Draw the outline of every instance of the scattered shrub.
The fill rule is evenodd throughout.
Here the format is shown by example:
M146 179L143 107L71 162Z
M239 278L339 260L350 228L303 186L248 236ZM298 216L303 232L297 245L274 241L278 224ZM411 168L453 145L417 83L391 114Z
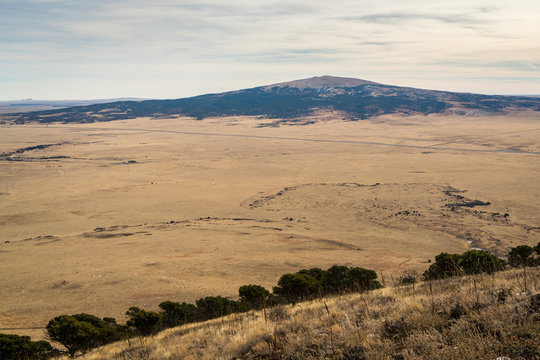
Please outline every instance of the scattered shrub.
M194 305L183 302L181 304L177 302L165 301L158 306L163 310L162 317L162 322L165 327L173 327L181 325L187 323L195 322L199 317L199 313L197 307Z
M402 274L399 278L397 282L398 285L411 285L417 283L418 279L418 274L414 271L410 271Z
M123 336L119 328L95 316L83 313L72 315L62 315L50 320L46 327L47 333L50 339L63 345L67 350L70 356L73 357L79 352L84 353L95 347L103 345L110 342L120 340Z
M0 334L0 359L5 360L16 360L25 359L29 360L46 359L58 355L58 351L52 348L51 344L46 341L36 341L38 342L31 341L30 337L6 334Z
M208 297L202 298L196 301L196 303L201 319L206 320L215 318L227 315L233 313L242 312L247 310L244 304L238 301L231 300L220 296L214 297Z
M130 307L126 313L130 318L126 324L129 327L134 327L141 335L147 336L155 333L160 330L160 323L162 316L161 314L155 312L143 310L137 307Z
M508 259L509 265L514 267L529 266L533 266L537 265L537 261L533 256L534 250L532 247L525 245L521 245L511 249Z
M315 278L305 273L289 274L282 275L278 282L278 286L274 287L273 290L274 294L285 299L290 302L294 302L299 300L312 298L319 294L320 294L320 282Z
M457 254L441 253L435 257L435 262L424 272L423 276L425 280L431 280L444 278L454 276L461 275L462 271L459 266L458 262L461 256Z
M461 255L459 259L458 264L463 270L465 274L477 274L482 272L490 274L497 271L503 270L505 265L504 261L487 251L481 250L469 250Z
M253 285L244 285L239 288L239 294L240 300L247 308L252 309L260 309L267 306L271 305L272 300L271 295L269 291L263 287L258 285Z

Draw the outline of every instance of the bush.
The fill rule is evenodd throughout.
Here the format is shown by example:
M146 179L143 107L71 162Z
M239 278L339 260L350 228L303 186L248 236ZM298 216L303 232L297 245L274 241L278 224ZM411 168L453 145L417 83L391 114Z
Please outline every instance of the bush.
M348 268L347 266L340 266L334 265L324 272L322 276L321 285L322 289L325 294L334 294L345 291L345 287L347 287L346 279L346 275Z
M278 284L279 285L273 288L274 293L290 302L294 302L298 300L312 298L320 294L321 290L321 284L317 279L305 273L300 273L292 274L285 274L279 279Z
M418 282L418 274L414 271L409 271L404 273L399 277L399 278L397 282L398 285L412 285Z
M220 296L214 297L208 297L202 298L196 301L197 308L202 320L206 320L215 318L227 315L233 313L242 312L247 310L244 304L238 301L234 301Z
M111 324L110 320L107 322L89 314L82 313L73 315L62 315L50 320L46 327L46 330L50 339L63 345L67 350L70 356L73 357L79 352L84 353L93 348L115 341L120 340L123 336L120 328Z
M435 262L424 272L423 276L425 280L431 280L444 278L454 276L461 275L462 271L458 264L461 255L456 254L442 253L435 257Z
M383 287L376 279L377 275L375 271L362 268L358 267L354 267L348 269L345 274L346 278L345 282L347 290L351 292L356 291L362 291L382 288Z
M188 323L194 322L199 319L199 315L198 310L196 306L192 304L183 303L181 304L177 302L165 301L158 306L163 309L162 318L162 322L165 327L173 327Z
M271 305L272 300L271 295L269 291L263 287L258 285L253 285L244 285L239 288L239 292L240 302L244 304L247 308L252 309L261 309L264 307Z
M136 328L138 332L144 336L147 336L155 333L160 330L160 323L162 315L158 313L141 309L137 307L130 307L126 313L130 318L126 324L128 327L132 327Z
M297 274L305 274L310 276L314 278L320 282L325 272L325 271L319 268L312 268L310 269L303 269L297 272Z
M321 284L323 293L328 294L332 294L376 289L382 287L375 279L377 278L375 271L356 267L350 268L346 266L332 266L323 273Z
M47 359L58 355L58 351L54 349L48 341L36 341L38 342L31 341L30 337L6 334L0 334L0 359L5 360L12 360L29 359L27 360Z
M535 266L537 263L536 259L533 258L533 254L534 250L532 247L525 245L521 245L511 249L508 259L509 264L514 267L527 266Z
M505 265L504 261L487 251L481 250L469 250L461 255L459 259L458 264L462 269L465 274L476 274L484 272L490 274L497 271L503 270Z

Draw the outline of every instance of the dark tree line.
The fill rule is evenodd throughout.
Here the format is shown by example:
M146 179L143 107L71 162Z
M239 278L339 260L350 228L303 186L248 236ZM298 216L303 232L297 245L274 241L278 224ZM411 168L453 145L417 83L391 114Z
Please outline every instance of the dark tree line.
M233 300L219 296L210 296L199 299L194 304L165 301L159 304L160 312L147 311L133 306L125 313L129 318L125 325L118 324L114 318L106 317L102 319L90 314L61 315L51 319L46 327L48 338L63 345L69 355L73 357L105 344L139 335L148 336L164 329L190 323L207 320L250 310L257 310L281 304L294 303L298 301L330 295L366 291L381 288L375 271L357 267L335 266L325 270L319 268L303 269L295 273L282 274L272 292L259 285L250 284L239 287L239 300ZM441 253L435 257L435 261L423 274L425 281L469 274L491 273L505 269L507 263L489 252L480 250L470 250L460 255L456 254ZM21 360L48 359L59 354L59 350L54 349L48 341L33 342L26 336L0 334L0 360ZM534 247L521 245L511 249L508 258L508 265L514 267L540 266L540 243Z
M457 254L441 253L435 257L435 261L423 274L424 280L429 280L440 279L454 276L458 276L482 273L486 273L490 274L505 269L507 265L514 268L536 266L540 266L540 241L536 246L520 245L511 249L508 256L508 263L487 251L483 250L470 250L462 254Z

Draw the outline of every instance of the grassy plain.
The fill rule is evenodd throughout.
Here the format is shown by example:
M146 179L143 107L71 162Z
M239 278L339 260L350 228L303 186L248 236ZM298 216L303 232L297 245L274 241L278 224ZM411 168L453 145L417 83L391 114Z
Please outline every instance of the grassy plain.
M390 279L407 270L423 271L439 252L462 252L472 247L485 248L502 255L512 246L538 243L540 231L540 116L533 113L518 113L513 115L488 117L418 116L410 117L386 116L359 122L340 122L337 116L321 115L314 124L273 127L257 127L270 120L252 118L188 119L138 119L105 123L58 125L2 125L0 133L0 193L0 331L40 337L47 321L58 314L83 312L122 319L123 314L131 305L156 310L161 300L192 301L203 296L218 295L235 296L239 285L255 283L271 288L281 274L307 267L327 267L337 264L370 268ZM13 154L17 149L50 144L54 145ZM476 200L483 202L485 206L452 206Z

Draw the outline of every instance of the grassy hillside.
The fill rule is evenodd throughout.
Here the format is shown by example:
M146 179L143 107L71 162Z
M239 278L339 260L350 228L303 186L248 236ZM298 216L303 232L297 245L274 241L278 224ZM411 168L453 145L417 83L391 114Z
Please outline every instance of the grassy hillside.
M254 312L245 313L169 329L151 337L134 338L99 348L81 357L83 359L320 359L492 359L500 357L515 359L540 359L540 297L539 290L540 267L523 269L435 281L403 286L391 286L386 278L386 288L369 292L326 298Z

